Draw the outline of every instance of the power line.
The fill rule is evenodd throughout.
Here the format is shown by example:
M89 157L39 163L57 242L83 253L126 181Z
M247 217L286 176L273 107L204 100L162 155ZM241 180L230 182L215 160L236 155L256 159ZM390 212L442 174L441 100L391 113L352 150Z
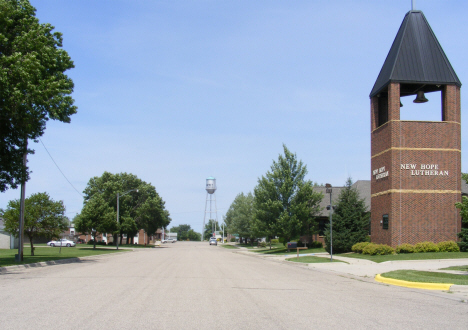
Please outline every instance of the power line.
M45 149L51 159L57 168L63 176L67 181L73 188L81 197L84 197L83 194L78 191L68 179L59 167L51 155L41 139L39 137L39 140Z

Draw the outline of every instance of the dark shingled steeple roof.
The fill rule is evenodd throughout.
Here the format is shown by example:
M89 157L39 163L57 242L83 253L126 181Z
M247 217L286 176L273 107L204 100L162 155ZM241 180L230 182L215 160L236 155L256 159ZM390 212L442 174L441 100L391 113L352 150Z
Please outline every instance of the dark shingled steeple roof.
M404 88L400 91L402 95L408 95L415 94L417 89L424 89L429 92L435 90L430 88L422 88L425 84L438 85L454 84L460 87L461 83L451 65L423 13L418 10L411 10L406 15L397 34L378 77L370 94L371 98L383 90L390 82L398 82L402 84L418 84L421 86L415 89L409 88Z

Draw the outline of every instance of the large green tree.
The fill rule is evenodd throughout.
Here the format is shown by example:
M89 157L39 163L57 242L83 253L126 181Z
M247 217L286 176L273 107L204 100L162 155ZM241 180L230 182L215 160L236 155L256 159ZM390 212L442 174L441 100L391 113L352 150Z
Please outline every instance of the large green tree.
M68 218L64 215L65 207L62 201L55 201L45 192L43 193L36 193L25 199L24 234L29 238L31 246L31 255L34 256L34 239L39 236L43 236L50 238L59 237L60 234L67 229L68 223ZM16 237L19 235L19 225L20 199L9 201L6 211L2 211L2 216L5 221L5 230Z
M52 119L68 123L72 114L76 113L76 107L70 95L74 86L72 80L63 72L75 66L66 51L62 49L62 34L58 32L53 32L54 27L49 24L40 24L35 15L35 8L26 0L0 0L0 160L0 191L4 191L10 188L15 188L21 183L23 178L27 181L29 177L27 167L23 167L23 154L34 152L26 147L28 139L37 140L44 132L47 120Z
M258 183L254 190L255 201L256 217L260 223L260 229L270 238L278 236L283 244L304 234L316 227L315 221L315 217L320 210L319 204L324 195L313 190L314 182L305 179L307 172L307 167L283 144L284 155L280 154L277 161L273 161L271 168L265 175L259 178Z
M186 224L180 224L182 225L172 227L170 230L170 232L175 233L177 233L177 239L182 241L183 240L187 240L188 236L188 232L190 231L191 227L190 225Z
M201 241L201 234L197 232L196 232L192 229L190 229L187 233L187 238L192 241Z
M85 199L85 203L89 200L98 195L103 199L104 203L112 209L114 213L117 212L117 193L119 193L119 220L118 224L115 215L114 219L116 226L114 241L118 240L117 235L120 235L120 243L122 243L123 234L126 234L132 244L133 238L140 229L144 229L149 236L155 234L158 228L166 228L169 224L171 220L169 213L165 208L165 203L156 191L155 187L148 183L138 178L136 175L128 173L120 173L116 174L105 172L99 177L94 177L90 179L84 191Z
M345 187L340 192L336 206L332 216L332 233L333 253L341 253L350 252L353 245L360 242L364 242L368 240L369 228L369 221L370 215L365 204L365 200L361 198L357 189L352 187L353 183L350 177L348 178ZM330 230L328 222L325 231L325 238L326 250L330 253Z
M241 240L243 239L250 239L251 244L253 244L253 240L257 237L261 236L262 233L259 231L259 227L255 215L255 207L253 194L249 192L247 195L241 193L237 195L226 213L224 220L226 224L228 232L232 234L238 234Z
M102 196L98 194L94 196L86 201L81 212L78 217L75 218L75 227L77 231L83 234L89 234L93 236L93 248L96 249L96 237L100 235L100 234L116 232L118 228L114 209L107 204Z

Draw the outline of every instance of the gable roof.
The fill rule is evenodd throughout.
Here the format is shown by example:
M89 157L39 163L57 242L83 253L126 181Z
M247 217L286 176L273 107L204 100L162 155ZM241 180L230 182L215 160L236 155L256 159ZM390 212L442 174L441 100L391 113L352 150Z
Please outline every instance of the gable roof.
M429 84L438 85L454 84L460 87L461 83L451 65L423 13L418 10L411 10L406 14L376 81L369 97L374 97L391 82L396 82L414 84Z

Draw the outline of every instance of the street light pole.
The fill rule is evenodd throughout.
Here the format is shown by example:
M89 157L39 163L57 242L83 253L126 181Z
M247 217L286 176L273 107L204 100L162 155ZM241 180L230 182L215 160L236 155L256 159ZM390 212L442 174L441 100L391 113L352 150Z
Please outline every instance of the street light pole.
M118 227L119 225L119 192L117 192L117 220L116 218L117 222ZM118 251L119 236L120 236L118 232L116 239L116 248ZM120 226L119 228L119 233L120 231Z
M326 186L326 193L329 193L330 195L329 214L330 232L330 253L331 259L330 258L331 263L333 261L333 257L332 230L332 214L333 210L332 201L332 188L331 184L326 183L328 184L324 185Z
M119 198L133 191L139 192L138 191L138 189L132 189L127 191L121 195L120 196L118 191L117 194L117 225L119 225ZM116 248L118 251L118 246L119 234L116 241ZM119 230L120 232L120 227ZM128 238L127 239L128 241Z

